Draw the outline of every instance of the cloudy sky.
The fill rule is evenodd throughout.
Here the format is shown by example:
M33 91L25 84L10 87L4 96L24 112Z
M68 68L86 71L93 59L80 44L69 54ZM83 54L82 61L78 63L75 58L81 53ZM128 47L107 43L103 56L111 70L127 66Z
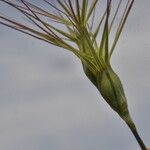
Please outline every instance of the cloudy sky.
M84 75L80 61L70 53L62 49L53 46L7 28L0 25L0 149L3 150L139 150L139 147L130 131L122 120L110 108L104 101L96 89ZM150 40L150 8L150 0L136 0L123 34L117 46L112 60L113 66L122 80L128 100L130 112L137 126L139 132L146 144L150 146L150 120L149 116L150 112ZM14 14L16 13L10 9L8 10L0 5L0 12Z

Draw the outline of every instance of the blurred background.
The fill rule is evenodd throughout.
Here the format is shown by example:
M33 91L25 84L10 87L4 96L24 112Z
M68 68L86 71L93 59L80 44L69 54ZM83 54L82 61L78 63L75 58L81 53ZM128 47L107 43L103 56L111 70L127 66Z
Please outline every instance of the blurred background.
M53 46L8 28L0 25L0 149L3 150L140 150L139 146L128 128L115 112L113 112L103 99L97 90L84 75L80 61L71 53L65 50ZM150 15L150 1L146 0L136 0L121 37L112 58L112 63L115 70L119 75L123 83L128 100L129 109L141 136L147 145L150 146L150 85ZM0 12L13 15L18 17L15 10L0 4Z

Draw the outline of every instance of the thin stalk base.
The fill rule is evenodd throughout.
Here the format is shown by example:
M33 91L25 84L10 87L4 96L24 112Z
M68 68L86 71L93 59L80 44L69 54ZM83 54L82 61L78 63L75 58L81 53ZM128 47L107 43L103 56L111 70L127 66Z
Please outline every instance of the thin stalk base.
M125 115L127 116L122 118L126 123L130 129L137 141L141 148L141 150L147 150L147 149L143 141L138 133L135 125L130 116L131 115Z

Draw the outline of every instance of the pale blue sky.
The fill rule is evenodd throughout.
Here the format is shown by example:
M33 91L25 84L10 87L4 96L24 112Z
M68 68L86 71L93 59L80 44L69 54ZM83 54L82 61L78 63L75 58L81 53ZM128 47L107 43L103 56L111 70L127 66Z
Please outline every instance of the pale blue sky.
M139 147L133 136L123 121L110 109L96 89L84 75L80 62L75 56L68 52L15 31L0 25L0 149L3 150L139 150ZM126 94L128 98L129 108L132 116L137 126L139 132L147 145L150 145L150 120L149 116L150 112L150 51L150 15L150 1L146 0L135 0L135 4L133 8L123 33L122 37L119 42L113 57L113 66L123 82ZM0 12L8 12L5 7L0 6Z

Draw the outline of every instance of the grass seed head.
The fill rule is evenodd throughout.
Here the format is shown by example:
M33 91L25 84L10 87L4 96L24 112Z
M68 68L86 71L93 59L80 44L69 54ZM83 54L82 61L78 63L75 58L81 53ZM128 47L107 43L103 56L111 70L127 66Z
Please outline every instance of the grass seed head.
M28 19L35 27L35 28L15 20L4 15L0 15L0 24L2 24L9 27L39 39L59 47L61 47L72 52L81 60L85 74L90 80L97 88L100 92L103 97L110 106L121 116L126 112L128 112L127 108L127 104L123 88L120 79L111 67L110 59L117 43L126 21L134 1L135 0L118 0L117 6L112 0L107 0L104 2L97 0L81 0L83 1L75 0L56 0L57 4L54 4L47 0L43 0L41 1L55 10L51 12L37 5L26 0L12 0L14 1L6 0L0 0L1 2L10 6L16 9ZM110 41L111 31L114 30L113 26L116 26L115 21L119 13L123 14L122 15L119 21L112 41ZM95 21L96 7L100 8L101 4L105 8L103 12L101 12L99 21ZM120 9L124 4L124 10ZM111 10L113 6L116 6L115 9ZM62 28L56 26L61 24Z

